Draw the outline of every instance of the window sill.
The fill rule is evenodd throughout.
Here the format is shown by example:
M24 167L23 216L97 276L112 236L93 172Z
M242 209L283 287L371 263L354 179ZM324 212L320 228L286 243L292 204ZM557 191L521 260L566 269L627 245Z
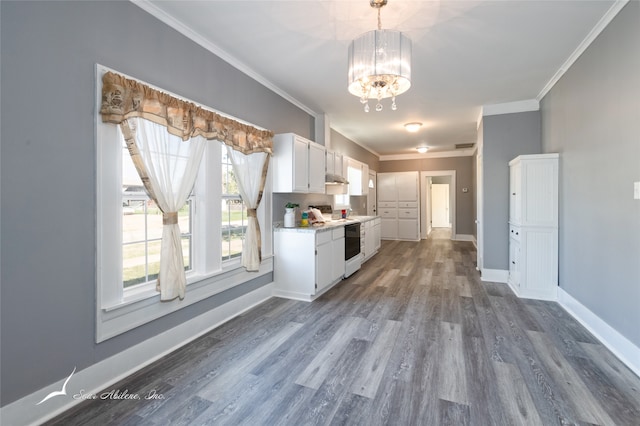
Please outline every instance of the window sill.
M263 258L259 271L255 272L248 272L237 263L229 264L222 270L206 276L200 275L192 275L187 277L187 285L185 297L182 301L178 299L161 303L159 294L155 289L155 285L134 292L117 304L106 306L98 310L96 334L96 342L101 342L156 319L241 284L269 273L273 272L273 256Z

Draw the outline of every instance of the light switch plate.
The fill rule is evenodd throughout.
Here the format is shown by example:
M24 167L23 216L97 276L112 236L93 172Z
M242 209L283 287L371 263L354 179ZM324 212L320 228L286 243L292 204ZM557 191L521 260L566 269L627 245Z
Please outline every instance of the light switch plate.
M640 182L634 182L634 199L640 199Z

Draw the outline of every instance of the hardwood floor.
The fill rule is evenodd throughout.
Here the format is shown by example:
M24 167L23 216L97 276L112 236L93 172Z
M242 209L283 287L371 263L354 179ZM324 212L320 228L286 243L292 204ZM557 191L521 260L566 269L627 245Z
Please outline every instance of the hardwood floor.
M88 401L48 423L54 425L310 425L554 425L559 424L640 425L640 380L556 303L517 299L505 284L481 283L475 268L475 250L471 243L449 241L445 230L436 230L430 239L418 242L384 241L380 252L358 272L312 303L274 298L227 323L110 388L142 396L140 400L106 400ZM153 390L165 399L147 400L143 397Z

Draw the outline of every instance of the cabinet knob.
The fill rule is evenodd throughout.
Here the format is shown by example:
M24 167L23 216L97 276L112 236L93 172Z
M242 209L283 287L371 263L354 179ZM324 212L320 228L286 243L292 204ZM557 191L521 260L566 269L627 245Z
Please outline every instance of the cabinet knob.
M514 196L517 194L515 192L511 194Z
M512 231L511 229L511 233L514 233L513 229Z
M515 265L515 261L511 261L513 262L511 263Z
M519 235L518 231L517 233L516 231L516 235Z

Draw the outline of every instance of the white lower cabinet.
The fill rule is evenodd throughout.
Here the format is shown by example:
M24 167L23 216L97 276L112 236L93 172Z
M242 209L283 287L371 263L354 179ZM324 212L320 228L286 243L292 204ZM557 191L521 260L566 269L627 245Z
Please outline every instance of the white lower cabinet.
M314 299L342 279L344 275L344 253L345 247L344 226L319 230L311 229L283 229L274 231L274 296L309 301Z
M362 231L360 236L363 240L361 245L363 256L363 262L365 262L375 255L380 247L381 243L381 218L374 218L362 222L361 227Z
M557 284L558 280L557 249L558 232L557 228L543 227L517 227L512 229L519 234L517 238L510 238L509 245L509 283L516 294L520 297L545 300L557 300Z

